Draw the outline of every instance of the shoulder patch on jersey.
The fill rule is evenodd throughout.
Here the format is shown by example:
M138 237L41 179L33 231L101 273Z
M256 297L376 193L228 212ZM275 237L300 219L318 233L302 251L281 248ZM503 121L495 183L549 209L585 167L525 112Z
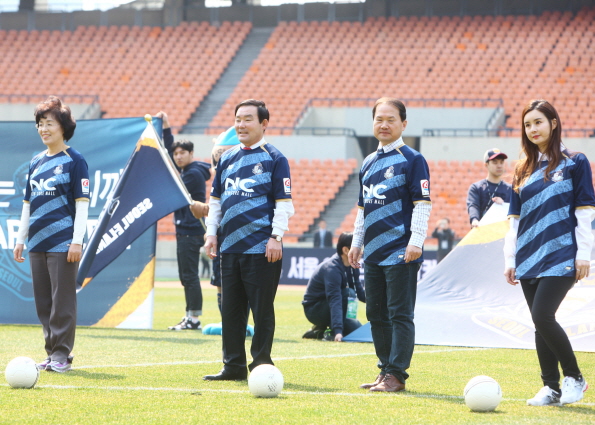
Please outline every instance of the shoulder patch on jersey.
M284 192L287 194L291 194L291 183L290 178L283 178L283 180Z
M429 182L430 181L426 179L422 179L421 181L420 179L420 184L421 188L422 196L430 196Z

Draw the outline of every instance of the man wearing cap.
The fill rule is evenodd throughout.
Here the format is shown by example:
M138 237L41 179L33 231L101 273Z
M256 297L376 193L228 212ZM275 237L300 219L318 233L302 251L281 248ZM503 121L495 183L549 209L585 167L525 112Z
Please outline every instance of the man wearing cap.
M507 155L496 148L488 150L484 155L484 160L487 171L487 177L471 185L468 192L467 205L471 227L477 227L481 219L493 203L500 204L506 202L510 202L511 193L512 189L510 184L502 180L502 176L505 170L505 162Z

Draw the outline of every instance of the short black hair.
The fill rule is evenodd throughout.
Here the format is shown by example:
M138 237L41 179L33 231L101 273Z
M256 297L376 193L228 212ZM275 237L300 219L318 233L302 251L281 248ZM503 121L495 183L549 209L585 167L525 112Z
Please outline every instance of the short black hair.
M34 114L37 127L41 119L45 117L48 113L59 123L63 131L63 136L65 141L69 140L73 137L76 126L76 122L72 115L70 107L64 105L58 97L54 96L49 96L46 100L38 104L35 109Z
M349 232L343 232L339 237L337 244L337 253L339 257L342 255L342 251L343 247L347 247L350 248L352 243L353 235L353 233Z
M173 143L172 146L172 152L176 150L179 147L189 152L193 152L194 148L193 142L187 140L181 139L183 140L178 140Z
M377 107L381 104L389 104L393 106L399 110L399 114L401 121L405 122L406 118L406 108L403 102L395 98L385 97L378 99L375 103L373 107L373 118L375 118L376 111Z
M253 106L257 107L258 115L259 122L262 123L264 119L269 120L269 112L264 101L257 100L253 99L248 99L239 103L235 108L234 115L237 114L238 109L243 106Z

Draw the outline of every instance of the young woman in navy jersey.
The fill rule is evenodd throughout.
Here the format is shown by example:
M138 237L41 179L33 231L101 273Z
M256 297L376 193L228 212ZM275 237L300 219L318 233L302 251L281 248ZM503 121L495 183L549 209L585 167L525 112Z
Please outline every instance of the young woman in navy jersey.
M561 140L561 121L555 108L545 100L533 100L524 109L522 115L522 151L526 157L517 163L513 183L513 191L509 212L510 230L506 237L504 251L506 264L505 275L507 282L512 285L520 283L536 328L535 341L544 387L526 404L534 406L569 404L581 400L588 386L582 375L567 334L556 320L555 313L568 292L577 281L589 276L592 241L591 222L595 215L595 198L589 161L584 154L568 150ZM564 376L561 389L559 363Z
M73 136L76 125L69 108L56 97L50 96L47 100L36 106L35 117L38 132L46 149L32 159L30 164L19 231L13 257L18 262L24 262L23 251L27 237L32 280L37 313L43 328L47 358L37 365L40 370L63 372L70 370L72 361L71 353L75 337L77 308L76 301L76 280L88 215L89 195L89 177L87 163L81 154L65 144Z

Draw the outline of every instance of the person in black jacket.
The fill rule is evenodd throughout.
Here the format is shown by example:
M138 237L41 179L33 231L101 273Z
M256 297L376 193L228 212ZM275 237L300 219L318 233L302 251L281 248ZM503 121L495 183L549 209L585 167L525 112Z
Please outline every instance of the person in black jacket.
M314 234L314 242L313 247L317 248L322 247L332 247L332 233L327 230L327 225L324 220L320 220L318 225L319 229Z
M308 283L302 303L306 317L314 326L304 334L303 338L322 339L327 328L331 328L331 337L336 341L341 341L343 337L360 327L361 323L357 319L346 318L349 294L356 295L360 301L365 302L365 292L359 278L359 269L351 268L347 257L353 237L353 233L342 233L337 244L337 253L320 264L314 272Z
M205 227L203 221L194 217L190 208L184 207L174 212L174 218L176 229L177 253L178 268L180 281L184 288L186 303L186 314L178 324L167 328L171 330L201 330L201 325L199 318L202 314L203 297L198 273L199 269L200 249L204 244ZM193 160L193 143L185 140L174 141L167 115L163 112L159 112L156 116L163 119L163 141L178 170L180 171L182 180L193 200L205 204L206 192L206 181L211 177L210 170L210 164Z
M512 188L510 184L502 180L502 176L505 171L505 162L507 155L496 148L492 148L485 152L484 157L485 166L487 171L487 177L471 185L468 192L467 203L470 224L472 228L477 227L481 219L493 203L500 204L510 202Z
M454 241L455 235L454 231L450 227L450 222L449 218L444 218L439 220L435 229L432 234L432 237L438 239L437 259L437 263L441 262L448 253L452 250Z

